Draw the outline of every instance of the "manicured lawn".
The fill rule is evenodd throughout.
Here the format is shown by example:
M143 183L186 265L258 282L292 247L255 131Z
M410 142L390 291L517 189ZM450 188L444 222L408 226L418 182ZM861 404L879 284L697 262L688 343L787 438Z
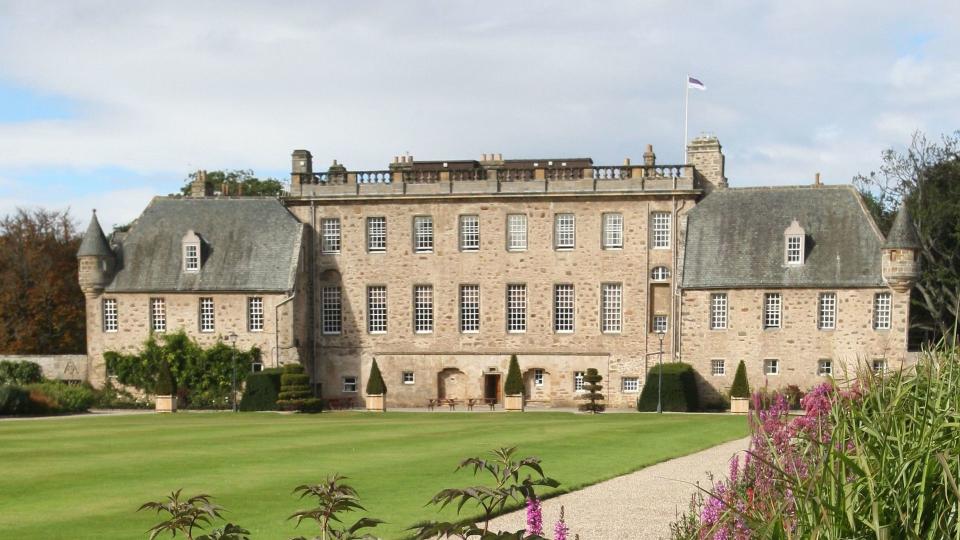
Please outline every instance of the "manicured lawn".
M562 482L561 490L570 490L747 435L746 418L721 415L689 415L611 414L596 416L536 412L520 414L327 413L320 415L280 415L269 413L197 413L0 422L0 537L13 539L146 539L145 531L156 522L154 514L134 512L143 501L157 500L181 486L188 494L208 493L229 510L225 517L250 529L255 540L285 539L315 531L285 520L292 512L308 506L290 494L296 484L317 482L335 471L350 477L370 515L390 522L373 531L385 538L403 538L403 530L418 520L437 518L435 508L423 506L440 488L469 485L473 479L469 472L452 473L460 459L501 446L519 446L519 455L541 456L546 473Z

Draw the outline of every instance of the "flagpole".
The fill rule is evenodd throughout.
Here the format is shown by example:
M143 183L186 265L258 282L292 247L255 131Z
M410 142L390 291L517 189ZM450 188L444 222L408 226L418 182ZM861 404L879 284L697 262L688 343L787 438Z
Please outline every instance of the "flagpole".
M688 141L688 112L689 90L689 75L687 75L684 84L685 90L684 113L684 138L682 152L683 165L687 165L687 156L686 149Z

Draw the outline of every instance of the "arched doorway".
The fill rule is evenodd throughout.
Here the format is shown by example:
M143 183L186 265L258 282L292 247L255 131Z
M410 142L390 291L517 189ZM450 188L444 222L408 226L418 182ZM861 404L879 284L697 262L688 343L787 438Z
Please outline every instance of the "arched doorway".
M443 399L450 399L465 400L467 397L467 379L465 374L459 368L446 368L438 373L438 398Z

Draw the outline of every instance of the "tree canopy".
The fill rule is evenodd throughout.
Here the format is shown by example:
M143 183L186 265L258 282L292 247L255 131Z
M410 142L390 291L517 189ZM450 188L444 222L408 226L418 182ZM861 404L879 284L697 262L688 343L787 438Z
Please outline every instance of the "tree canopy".
M0 218L0 352L10 354L60 354L85 352L85 318L84 297L78 283L78 269L76 257L81 238L68 211L58 211L18 209L14 214Z
M888 150L884 152L880 169L867 175L859 175L853 180L863 194L867 205L886 235L901 204L906 205L914 221L922 246L920 254L921 272L912 296L911 327L925 331L928 339L952 338L960 305L960 130L934 141L919 132L914 133L910 146L903 152Z
M218 191L226 195L237 196L276 196L282 194L285 190L283 183L279 180L274 178L261 179L254 175L253 170L218 170L206 172L206 186L211 191ZM185 185L181 188L181 193L189 196L191 189L191 183L196 179L197 173L195 172L188 175L185 181Z

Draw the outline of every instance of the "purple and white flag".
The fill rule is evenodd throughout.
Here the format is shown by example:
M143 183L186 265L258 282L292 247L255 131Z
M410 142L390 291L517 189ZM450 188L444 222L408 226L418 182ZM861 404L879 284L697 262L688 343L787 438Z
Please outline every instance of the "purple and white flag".
M700 90L706 90L706 86L699 80L693 77L688 76L688 88L692 88Z

